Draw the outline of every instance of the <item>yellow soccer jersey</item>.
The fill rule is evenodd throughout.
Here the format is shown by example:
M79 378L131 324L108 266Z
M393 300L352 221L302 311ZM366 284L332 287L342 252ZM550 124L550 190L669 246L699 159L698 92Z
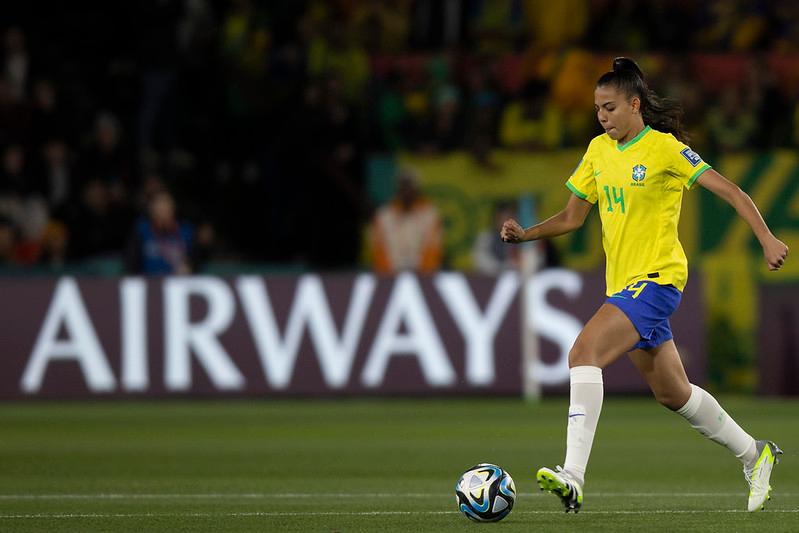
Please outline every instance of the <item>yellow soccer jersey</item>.
M603 245L606 256L606 276L607 294L611 295L640 280L647 279L663 285L671 284L682 291L687 283L687 259L678 238L678 224L681 208L683 188L690 189L698 177L711 167L697 154L670 134L663 133L646 126L642 132L626 144L620 145L606 134L594 138L566 185L578 197L598 205L602 227Z

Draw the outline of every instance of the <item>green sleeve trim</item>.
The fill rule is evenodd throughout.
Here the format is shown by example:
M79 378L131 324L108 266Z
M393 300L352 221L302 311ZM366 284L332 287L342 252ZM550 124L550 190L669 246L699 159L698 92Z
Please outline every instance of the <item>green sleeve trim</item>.
M583 200L587 200L587 195L581 192L569 181L567 181L566 184L567 188L574 194L578 197Z
M706 171L712 168L709 164L706 163L701 167L692 175L687 184L687 188L690 189L698 178L702 174Z

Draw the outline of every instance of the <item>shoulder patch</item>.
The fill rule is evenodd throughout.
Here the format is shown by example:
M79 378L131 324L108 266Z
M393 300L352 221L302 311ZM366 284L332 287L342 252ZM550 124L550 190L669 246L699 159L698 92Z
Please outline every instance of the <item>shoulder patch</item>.
M680 152L683 157L695 168L703 159L695 152L689 148L685 148Z

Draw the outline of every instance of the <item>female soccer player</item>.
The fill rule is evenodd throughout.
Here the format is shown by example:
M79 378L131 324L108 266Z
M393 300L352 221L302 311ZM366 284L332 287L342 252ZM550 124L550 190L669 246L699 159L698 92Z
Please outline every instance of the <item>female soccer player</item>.
M779 270L788 255L788 247L772 234L749 196L713 169L683 142L687 140L681 125L681 108L673 101L662 99L649 89L637 64L629 58L616 58L612 71L600 76L595 91L595 111L605 134L595 137L566 184L572 193L565 208L554 216L525 230L513 219L505 221L500 234L505 242L515 243L561 235L580 228L594 203L599 207L606 263L607 299L581 331L569 354L570 376L570 401L567 430L567 451L563 468L541 468L536 475L541 489L558 495L568 511L578 512L582 504L585 473L603 401L602 370L626 352L646 380L658 401L682 416L704 436L726 447L740 460L749 486L748 511L762 509L771 489L768 481L780 450L773 442L753 439L721 407L714 397L689 381L677 351L668 319L678 306L687 280L687 260L678 238L678 224L683 191L698 183L729 203L749 225L762 246L768 269Z

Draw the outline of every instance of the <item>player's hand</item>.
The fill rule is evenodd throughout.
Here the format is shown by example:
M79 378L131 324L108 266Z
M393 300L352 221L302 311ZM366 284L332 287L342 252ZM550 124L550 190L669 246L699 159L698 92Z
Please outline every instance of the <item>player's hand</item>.
M771 236L767 240L763 245L764 256L770 270L773 271L779 270L782 266L787 257L789 249L785 244L775 237Z
M522 241L525 233L521 225L513 219L508 219L503 224L500 234L501 237L504 242L517 243Z

